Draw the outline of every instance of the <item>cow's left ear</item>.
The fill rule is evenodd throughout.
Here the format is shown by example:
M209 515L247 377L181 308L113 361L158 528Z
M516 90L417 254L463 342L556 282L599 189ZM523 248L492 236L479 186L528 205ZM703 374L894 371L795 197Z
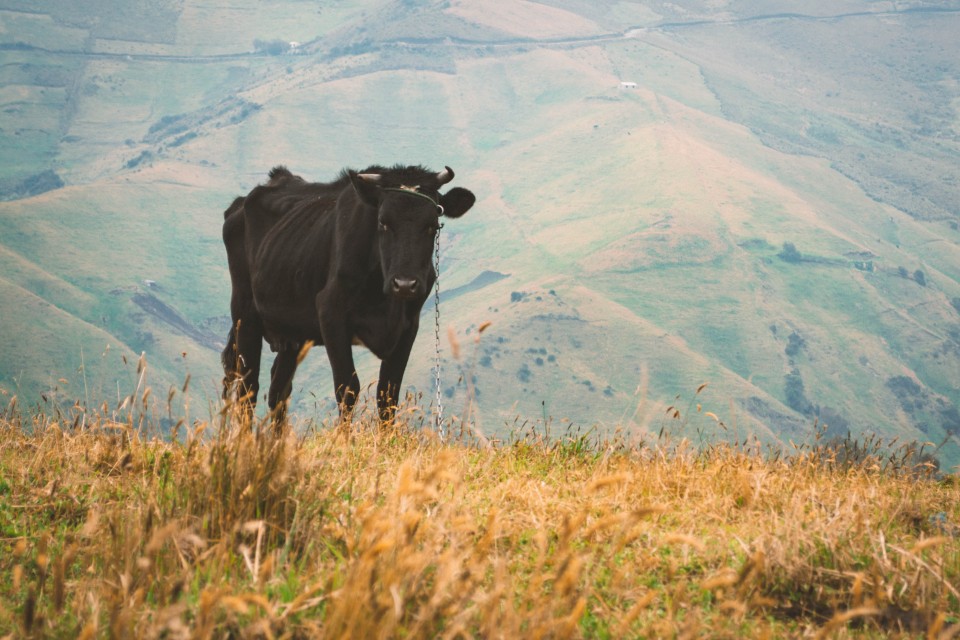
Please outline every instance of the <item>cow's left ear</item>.
M351 170L348 174L354 189L362 201L366 204L372 207L378 207L380 199L380 190L378 186L381 176L378 174L359 174Z
M443 215L449 218L458 218L465 214L474 204L476 199L474 194L465 188L455 187L440 197L440 204L443 208Z

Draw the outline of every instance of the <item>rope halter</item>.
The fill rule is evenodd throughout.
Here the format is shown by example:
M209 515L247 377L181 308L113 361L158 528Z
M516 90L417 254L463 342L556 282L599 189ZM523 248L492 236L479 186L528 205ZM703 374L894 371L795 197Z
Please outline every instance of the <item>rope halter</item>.
M399 187L382 188L381 190L387 192L396 192L415 196L426 199L432 203L437 208L438 214L441 217L444 213L444 208L439 202L429 195L419 191L419 186L406 186L402 185Z

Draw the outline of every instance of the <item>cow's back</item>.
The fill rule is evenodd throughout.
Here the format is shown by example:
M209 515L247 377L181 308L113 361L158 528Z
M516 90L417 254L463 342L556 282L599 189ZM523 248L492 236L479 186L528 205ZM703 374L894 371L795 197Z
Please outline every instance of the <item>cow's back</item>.
M294 334L305 335L318 342L311 332L315 330L316 312L313 301L329 277L334 245L337 201L344 188L343 184L308 183L300 179L273 180L257 187L246 197L243 207L246 259L249 266L252 292L268 333L271 327Z
M333 216L340 190L321 183L293 183L274 186L266 185L257 187L245 198L244 213L248 250L255 261L260 261L262 251L286 253L293 251L301 244L324 244L331 230Z

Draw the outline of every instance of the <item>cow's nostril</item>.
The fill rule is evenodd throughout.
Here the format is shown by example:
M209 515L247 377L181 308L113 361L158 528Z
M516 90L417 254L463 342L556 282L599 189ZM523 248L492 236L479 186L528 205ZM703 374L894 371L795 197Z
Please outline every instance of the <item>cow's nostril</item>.
M393 288L394 292L403 295L410 295L415 293L418 283L417 279L395 278L393 280Z

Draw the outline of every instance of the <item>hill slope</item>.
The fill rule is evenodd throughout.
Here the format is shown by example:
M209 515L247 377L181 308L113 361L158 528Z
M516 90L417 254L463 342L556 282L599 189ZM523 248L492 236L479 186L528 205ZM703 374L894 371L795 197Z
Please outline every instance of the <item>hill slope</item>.
M23 309L11 319L21 350L0 353L3 386L34 397L49 386L49 372L31 366L27 348L41 308L24 303L36 295L76 319L50 333L62 352L74 353L84 327L98 326L134 352L145 351L157 386L178 385L189 370L205 397L215 400L218 374L217 342L226 334L229 282L219 235L220 211L280 161L311 179L330 179L341 167L404 161L455 167L459 183L478 193L478 207L443 230L443 289L460 291L455 303L441 305L443 334L449 325L464 346L457 361L445 343L445 402L458 412L469 405L481 431L499 434L519 420L561 421L604 428L657 429L678 395L687 433L734 437L694 408L694 391L709 382L695 400L737 430L769 441L804 438L818 417L836 434L862 430L939 443L945 464L960 464L960 268L957 182L957 8L877 8L871 3L699 3L634 5L567 2L492 3L481 13L473 3L342 3L308 16L296 2L235 0L220 8L170 5L163 38L142 36L120 19L107 36L54 1L29 14L8 1L4 14L25 28L5 34L4 145L23 159L2 169L7 202L0 205L5 276L4 308ZM325 357L317 350L296 380L294 399L302 413L330 407ZM431 332L424 326L406 379L413 389L431 396ZM375 376L373 359L360 357L361 378ZM486 271L508 276L471 286ZM474 345L481 322L493 323Z

